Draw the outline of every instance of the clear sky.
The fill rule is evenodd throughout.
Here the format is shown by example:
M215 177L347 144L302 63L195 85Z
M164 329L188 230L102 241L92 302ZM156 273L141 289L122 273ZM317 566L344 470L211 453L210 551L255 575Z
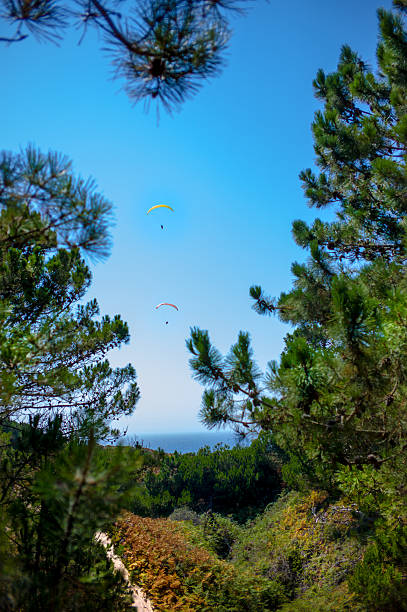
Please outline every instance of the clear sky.
M85 177L93 175L101 192L115 204L114 246L109 261L93 266L93 284L88 297L97 297L103 313L120 313L130 326L131 343L111 355L112 364L134 363L142 395L134 416L121 423L128 426L129 433L202 431L198 416L203 388L191 378L185 341L192 325L208 329L214 344L226 353L241 329L250 331L259 366L264 368L268 360L278 358L287 328L274 319L255 315L247 292L252 284L259 284L272 296L291 288L291 262L306 257L291 238L291 222L298 217L309 221L317 215L306 206L298 178L301 169L312 166L314 157L310 127L318 102L313 98L312 81L318 68L334 71L341 45L348 42L370 65L375 66L378 6L391 7L391 0L292 0L288 2L255 2L246 16L233 21L234 33L227 57L227 65L221 76L205 84L199 93L172 117L162 112L158 127L155 112L145 113L142 105L132 106L117 81L112 81L109 61L95 35L91 35L78 47L80 32L70 32L59 47L28 40L1 49L2 94L0 98L1 148L16 151L28 143L65 153L74 161L75 171ZM145 213L155 203L169 203L176 212ZM164 300L178 304L180 311L155 309L155 305Z

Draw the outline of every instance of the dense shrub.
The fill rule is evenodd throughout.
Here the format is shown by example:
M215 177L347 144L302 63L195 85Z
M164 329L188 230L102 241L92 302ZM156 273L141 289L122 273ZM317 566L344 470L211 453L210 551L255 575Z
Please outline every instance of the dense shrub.
M132 579L147 592L159 612L170 612L178 610L239 612L243 610L258 612L280 610L296 612L340 611L365 612L368 608L352 583L350 587L347 581L352 574L360 576L357 572L366 546L362 543L365 536L361 531L361 519L358 510L342 501L331 502L325 492L313 491L307 494L291 492L283 495L244 527L230 518L209 511L200 515L186 507L176 510L172 515L175 520L143 518L129 513L115 526L114 541L132 574Z
M234 544L239 538L242 531L243 527L231 519L227 517L209 511L201 515L197 515L199 520L186 519L183 525L183 530L189 540L195 544L202 547L215 554L222 559L229 559ZM177 515L176 512L169 516ZM188 516L185 512L184 516Z
M168 519L175 521L189 521L196 526L202 522L201 516L197 513L186 506L182 506L184 507L177 508L169 515Z
M345 582L335 586L329 585L322 586L317 585L309 589L297 599L284 604L279 608L279 612L366 612L366 608L362 606L357 602L354 594L349 592L348 586Z
M328 608L326 604L330 596L340 602L354 601L356 597L352 596L345 584L346 580L362 557L363 547L360 542L358 515L354 508L348 507L340 502L330 504L326 493L314 491L306 495L293 492L283 495L252 522L242 529L232 548L231 559L238 569L247 569L271 581L276 581L284 587L287 598L296 601L285 604L284 610L314 610L314 601L316 610L346 610L346 607Z
M407 528L400 527L392 531L378 533L374 541L369 544L364 555L362 562L358 564L353 575L349 581L349 586L356 594L367 610L376 611L382 610L387 612L407 611L407 585L406 581L407 563L407 557L405 552L407 548Z
M226 446L218 445L213 452L207 446L194 453L164 455L159 469L148 470L144 478L144 499L135 503L133 510L143 516L167 516L177 508L186 506L199 513L209 510L226 515L230 514L241 522L254 515L274 499L281 490L280 462L267 437L263 436L247 447L236 447L231 449Z
M392 612L407 610L406 560L407 528L399 526L390 531L383 522L381 532L374 533L374 527L358 509L344 500L332 501L324 491L312 491L307 494L296 492L284 493L253 520L242 526L232 519L209 511L200 515L185 506L172 513L173 520L144 518L127 513L115 526L113 536L117 552L122 555L135 583L140 585L152 599L157 612L187 611L260 612L279 610L283 612Z

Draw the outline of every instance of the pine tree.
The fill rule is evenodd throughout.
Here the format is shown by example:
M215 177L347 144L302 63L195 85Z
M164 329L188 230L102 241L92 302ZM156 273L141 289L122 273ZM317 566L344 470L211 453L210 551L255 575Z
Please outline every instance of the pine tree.
M103 258L108 254L111 204L96 191L94 183L75 177L69 160L52 153L45 155L31 147L17 155L2 153L0 160L0 416L1 436L0 459L0 520L4 530L0 539L0 608L7 610L126 610L128 597L121 579L113 575L103 551L94 539L95 533L123 507L129 466L118 457L108 468L99 464L96 456L97 442L118 434L113 425L115 420L133 411L139 396L135 370L131 365L113 369L106 357L108 351L129 340L128 326L119 315L99 317L97 301L82 303L92 276L83 256Z
M286 479L297 485L312 484L334 491L341 489L368 512L379 512L388 517L407 517L405 489L407 437L407 419L405 410L407 362L405 357L407 301L406 272L406 209L407 80L406 75L407 35L404 23L407 5L404 1L395 2L398 12L379 11L378 75L374 74L354 51L344 45L335 72L327 75L320 69L314 82L316 96L325 103L323 110L317 112L312 126L318 174L306 169L300 176L309 205L318 208L331 207L337 215L332 223L317 219L310 226L298 220L293 223L293 234L297 243L309 252L310 258L306 264L294 263L292 269L295 279L293 289L276 299L269 298L258 285L250 288L254 309L261 314L276 314L281 320L294 324L294 331L286 336L285 347L279 362L270 362L267 373L260 374L254 362L248 334L241 332L229 355L224 358L211 344L208 332L194 328L186 344L193 356L190 362L195 378L205 385L201 413L203 421L210 427L233 425L239 432L271 430L276 443L288 453L291 462L284 467Z
M1 344L0 365L1 395L0 422L36 412L46 417L64 412L77 425L98 415L107 420L132 411L139 394L132 365L113 370L103 358L108 351L129 340L128 328L118 315L112 318L105 316L98 320L99 309L96 301L78 305L90 283L91 275L80 251L95 257L107 256L109 244L108 224L111 216L111 204L96 192L93 183L74 178L69 161L54 154L44 155L31 148L17 156L3 154L0 163L0 293L2 304L0 323Z

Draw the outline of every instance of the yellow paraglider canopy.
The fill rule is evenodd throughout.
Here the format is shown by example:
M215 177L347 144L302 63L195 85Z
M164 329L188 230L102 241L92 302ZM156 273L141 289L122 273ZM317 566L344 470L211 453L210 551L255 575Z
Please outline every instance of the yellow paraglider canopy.
M152 210L162 207L164 207L170 209L171 211L175 211L169 205L159 204L151 207L147 212L148 215Z

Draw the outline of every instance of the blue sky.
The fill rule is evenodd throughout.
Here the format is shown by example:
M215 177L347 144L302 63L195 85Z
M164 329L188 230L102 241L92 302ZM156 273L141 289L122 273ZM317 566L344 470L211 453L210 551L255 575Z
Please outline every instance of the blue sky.
M2 148L16 151L28 143L65 153L73 160L76 172L85 177L93 176L101 192L115 204L114 246L109 261L93 266L93 284L88 297L97 297L103 313L120 313L130 326L131 343L110 355L113 365L135 364L142 395L134 416L122 421L130 433L199 431L204 429L198 419L202 389L191 377L185 343L191 325L207 329L216 347L226 353L241 329L250 331L258 363L263 369L269 360L278 358L287 328L274 319L257 316L252 309L248 291L251 284L260 284L272 296L291 288L291 263L306 256L291 239L291 222L298 217L309 221L317 215L306 206L298 178L300 170L314 163L310 125L318 103L313 97L312 80L320 66L328 72L335 69L341 45L348 42L371 66L375 66L378 6L390 7L390 0L314 0L270 1L254 3L247 15L233 21L234 33L227 56L227 64L221 76L209 82L172 117L162 112L158 126L155 112L145 113L142 105L132 106L118 81L113 81L109 59L94 33L78 46L79 32L70 32L59 47L28 40L1 49L2 94L0 101ZM164 300L178 304L180 311L155 310L155 305ZM145 214L156 203L169 203L175 210Z

